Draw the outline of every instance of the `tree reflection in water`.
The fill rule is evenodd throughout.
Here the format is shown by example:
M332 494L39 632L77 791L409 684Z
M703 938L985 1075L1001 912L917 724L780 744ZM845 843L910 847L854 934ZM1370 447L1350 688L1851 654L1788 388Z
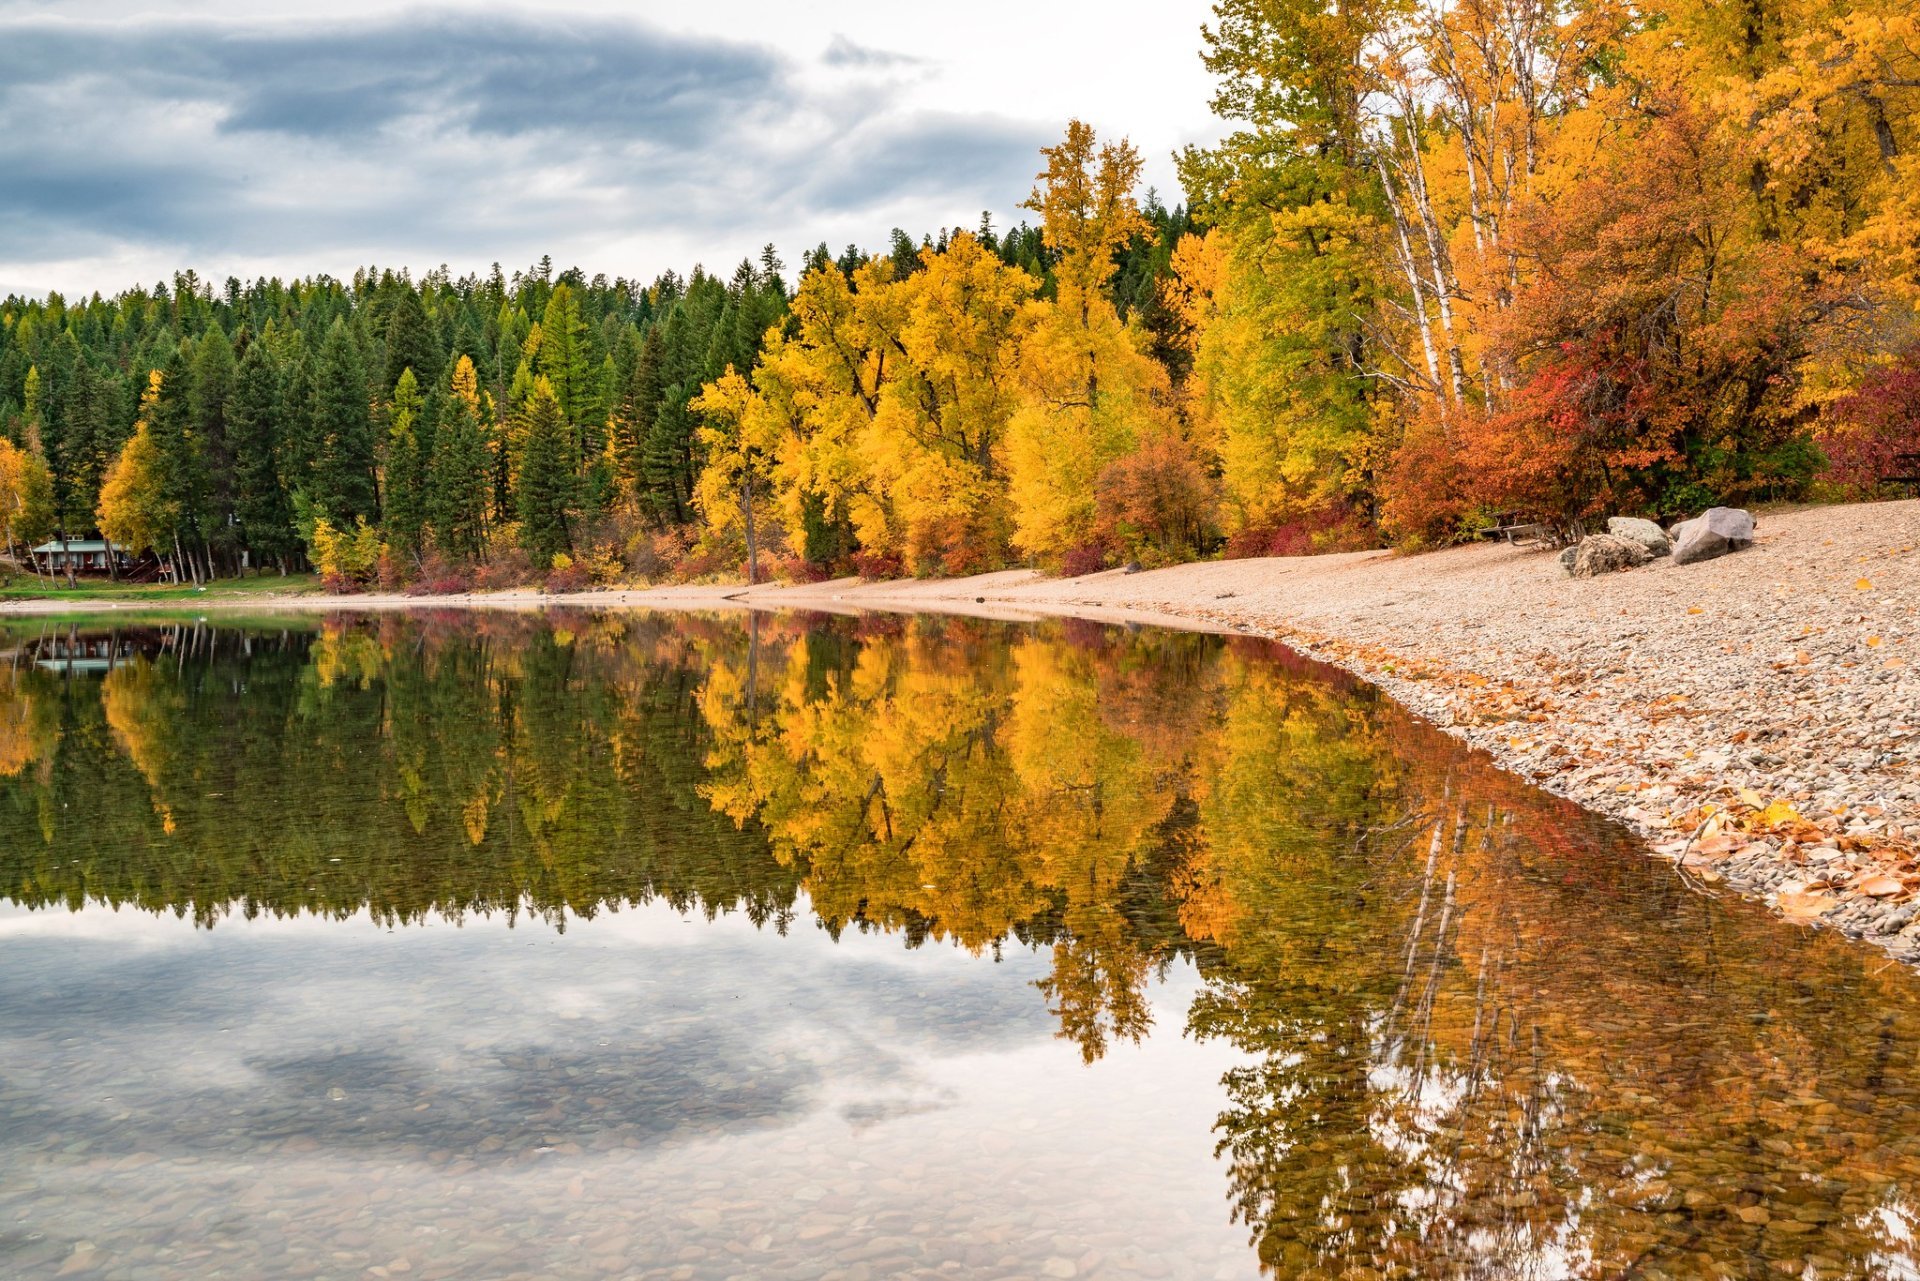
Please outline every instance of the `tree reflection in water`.
M370 914L387 924L474 913L532 913L556 925L658 898L687 913L738 912L779 931L807 910L831 931L875 931L987 953L1027 945L1052 954L1039 995L1089 1064L1118 1043L1177 1032L1238 1047L1216 1129L1233 1212L1279 1277L1914 1276L1916 983L1843 941L1792 931L1748 907L1691 892L1609 825L1503 774L1365 687L1264 642L1072 624L1021 626L950 620L449 614L263 625L12 628L0 668L0 894L35 907L129 904L215 926L225 914ZM1185 957L1205 980L1182 1029L1152 1029L1148 994L1169 965Z

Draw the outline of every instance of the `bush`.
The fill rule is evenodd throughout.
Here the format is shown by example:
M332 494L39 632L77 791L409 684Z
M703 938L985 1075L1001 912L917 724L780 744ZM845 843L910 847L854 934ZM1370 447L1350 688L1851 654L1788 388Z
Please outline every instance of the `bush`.
M1833 479L1859 493L1873 494L1893 475L1913 474L1912 463L1900 464L1895 455L1920 450L1920 345L1908 348L1895 363L1870 373L1857 390L1833 404L1819 430L1817 442L1828 458Z
M1226 558L1287 557L1366 549L1379 545L1372 528L1362 516L1343 503L1333 503L1294 519L1244 528L1228 538L1225 549Z
M1213 520L1219 497L1217 483L1203 465L1193 445L1183 437L1171 433L1155 436L1102 470L1096 483L1096 530L1102 543L1129 558L1148 564L1165 564L1195 557L1216 538Z
M1063 555L1061 563L1061 574L1066 577L1077 577L1107 569L1109 553L1105 544L1095 541L1072 548Z
M549 594L569 594L587 590L593 583L592 570L586 562L575 559L563 551L555 554L552 559L552 566L545 577L543 590Z
M433 574L420 576L407 587L408 594L414 596L441 596L469 594L472 590L472 581L465 571L446 570Z
M523 550L515 545L497 549L487 561L475 568L473 576L475 590L492 591L523 587L533 580L534 573L532 563Z
M862 549L854 553L851 558L854 571L860 578L872 581L903 577L905 570L902 560L898 555Z

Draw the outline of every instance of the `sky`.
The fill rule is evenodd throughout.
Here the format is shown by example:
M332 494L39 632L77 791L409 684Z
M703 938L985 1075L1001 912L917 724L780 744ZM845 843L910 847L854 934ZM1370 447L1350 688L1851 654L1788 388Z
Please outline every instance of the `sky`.
M1045 146L1074 115L1140 146L1151 185L1178 199L1172 152L1219 137L1198 48L1208 0L972 0L966 7L873 0L568 1L561 5L459 3L415 8L358 0L274 5L218 0L158 7L115 0L0 0L0 294L112 292L192 267L204 278L347 274L362 266L483 272L497 260L511 273L550 253L557 265L645 279L700 263L723 273L770 241L790 264L812 245L883 247L895 225L914 232L1018 219Z

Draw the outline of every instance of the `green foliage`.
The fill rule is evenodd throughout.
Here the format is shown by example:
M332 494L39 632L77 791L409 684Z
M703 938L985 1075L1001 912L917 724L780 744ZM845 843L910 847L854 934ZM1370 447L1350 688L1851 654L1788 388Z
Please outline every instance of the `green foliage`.
M555 555L573 549L572 525L580 503L576 455L570 431L553 388L544 375L535 379L526 408L519 477L516 488L521 544L537 566L551 563Z

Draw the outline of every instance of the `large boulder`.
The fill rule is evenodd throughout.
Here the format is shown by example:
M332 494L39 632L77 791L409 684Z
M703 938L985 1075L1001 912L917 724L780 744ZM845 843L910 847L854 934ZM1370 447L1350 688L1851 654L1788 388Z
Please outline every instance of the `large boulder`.
M1749 547L1754 539L1755 523L1751 514L1743 509L1717 507L1709 509L1700 516L1676 525L1671 534L1673 560L1678 564L1685 565L1714 558Z
M1655 522L1646 519L1626 517L1612 517L1607 520L1607 534L1640 544L1654 557L1662 557L1670 554L1671 546L1668 536Z
M1563 553L1562 563L1570 577L1583 578L1632 568L1646 564L1653 559L1652 554L1639 543L1609 534L1587 536L1573 549L1570 561Z

